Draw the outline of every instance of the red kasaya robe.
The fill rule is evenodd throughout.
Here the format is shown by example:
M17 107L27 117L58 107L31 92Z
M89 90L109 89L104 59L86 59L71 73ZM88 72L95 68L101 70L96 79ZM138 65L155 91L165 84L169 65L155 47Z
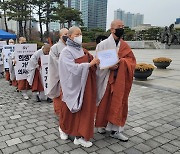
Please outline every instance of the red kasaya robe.
M123 127L125 124L127 118L128 110L128 98L131 88L133 80L133 76L136 63L136 60L129 46L122 39L118 55L120 59L119 66L117 71L117 75L118 76L114 77L114 71L111 71L110 74L105 93L98 107L96 117L96 121L95 126L98 127L106 127L108 122L109 122L117 126L119 126Z
M44 91L43 85L42 82L42 78L38 68L36 68L34 77L32 85L32 92L39 92ZM41 68L41 62L39 58L38 63Z

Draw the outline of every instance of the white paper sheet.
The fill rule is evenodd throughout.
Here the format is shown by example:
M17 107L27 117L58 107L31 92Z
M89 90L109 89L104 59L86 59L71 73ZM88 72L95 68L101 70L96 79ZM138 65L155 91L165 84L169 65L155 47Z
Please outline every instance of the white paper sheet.
M119 61L119 60L116 49L107 49L109 50L98 51L97 53L97 57L100 61L100 65L99 63L100 69L105 69L110 67L118 63Z

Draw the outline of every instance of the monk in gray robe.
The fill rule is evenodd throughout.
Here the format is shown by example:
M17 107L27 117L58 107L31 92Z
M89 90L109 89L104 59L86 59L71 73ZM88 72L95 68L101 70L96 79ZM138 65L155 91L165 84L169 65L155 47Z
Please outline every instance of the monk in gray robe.
M77 27L71 27L68 32L69 37L66 43L68 47L65 47L61 53L59 61L59 72L61 88L62 92L60 96L61 97L60 108L60 122L59 120L60 127L59 127L61 139L67 139L68 135L75 136L74 143L76 145L81 145L84 147L88 147L92 146L92 142L88 141L93 137L94 131L94 122L96 107L96 69L95 65L100 63L97 58L93 58L88 52L83 50L81 45L82 43L82 35L81 30Z

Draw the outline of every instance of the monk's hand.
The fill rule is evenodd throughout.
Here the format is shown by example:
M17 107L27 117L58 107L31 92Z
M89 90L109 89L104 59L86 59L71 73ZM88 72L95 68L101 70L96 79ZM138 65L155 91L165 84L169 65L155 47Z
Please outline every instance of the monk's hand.
M98 66L100 62L101 61L97 58L95 58L90 62L90 66L93 66L97 64Z
M110 70L114 70L118 69L119 65L117 64L109 68Z

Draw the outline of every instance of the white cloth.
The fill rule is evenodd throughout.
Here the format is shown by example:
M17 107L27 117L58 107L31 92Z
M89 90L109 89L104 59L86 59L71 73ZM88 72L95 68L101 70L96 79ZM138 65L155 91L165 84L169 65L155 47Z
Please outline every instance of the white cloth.
M72 113L80 111L83 101L84 92L88 75L89 71L90 64L88 63L80 63L82 64L75 63L75 59L79 58L85 55L82 49L78 50L73 47L68 46L66 47L65 47L61 53L59 61L59 70L60 82L63 94L62 100L64 101L69 109Z
M34 77L36 68L40 67L39 66L38 62L41 56L44 55L43 51L44 50L40 49L34 53L30 59L27 67L28 72L27 79L28 83L29 81L29 85L31 85L31 87L34 79ZM41 69L40 72L41 74Z
M97 105L99 105L105 93L107 85L109 78L110 70L108 69L104 69L100 70L98 66L96 73L97 75ZM116 47L116 45L115 41L112 35L112 33L108 38L102 41L98 44L96 48L96 52L109 49L116 49L118 53L120 46L120 41Z
M51 99L58 97L60 94L60 85L58 69L58 64L59 56L61 52L66 46L60 39L59 42L52 46L49 54L48 65L48 79L47 77L48 84L48 88L47 93L48 97L53 98Z
M97 73L96 72L97 76L97 105L99 105L105 93L107 86L108 81L109 79L110 71L111 70L107 69L100 70L98 66ZM99 51L110 49L116 49L118 53L120 46L120 40L117 46L116 45L115 41L112 35L112 33L108 38L104 40L97 45L96 49L97 53ZM106 130L113 131L119 131L119 132L123 131L124 127L120 127L113 124L109 122L108 123L106 127Z

